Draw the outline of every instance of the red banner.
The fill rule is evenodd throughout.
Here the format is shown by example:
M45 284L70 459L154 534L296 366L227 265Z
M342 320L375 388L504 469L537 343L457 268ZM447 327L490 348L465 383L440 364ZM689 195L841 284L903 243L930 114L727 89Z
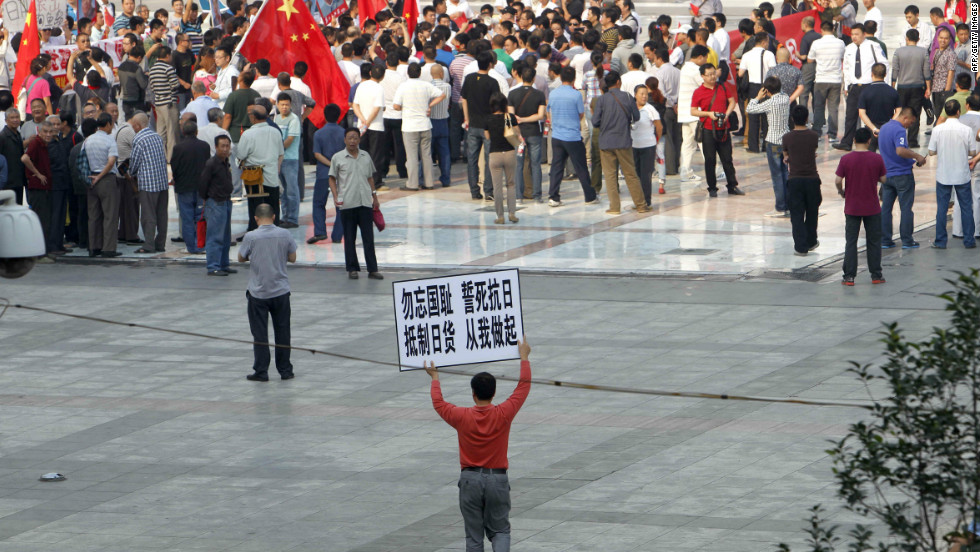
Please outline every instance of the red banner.
M814 17L818 30L820 20L817 10L810 10L772 20L776 31L776 38L779 44L785 46L790 53L792 63L797 67L801 67L801 62L797 55L804 34L801 23L803 18L810 16ZM734 52L743 41L741 34L736 30L730 32L730 51Z

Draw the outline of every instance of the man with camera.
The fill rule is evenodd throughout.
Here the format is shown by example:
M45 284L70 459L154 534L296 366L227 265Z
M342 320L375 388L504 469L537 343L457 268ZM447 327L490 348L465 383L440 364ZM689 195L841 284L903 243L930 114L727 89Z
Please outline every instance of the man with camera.
M775 200L775 210L765 215L772 217L784 217L789 215L787 182L788 178L788 169L783 159L782 137L788 130L788 123L790 108L790 100L788 95L781 91L782 83L778 77L772 76L766 78L756 97L750 101L746 107L746 114L765 114L767 119L767 133L765 137L764 146L774 190Z
M718 71L712 64L704 63L699 68L703 83L692 95L690 114L700 118L703 129L701 141L705 162L705 170L708 187L709 197L717 198L716 155L720 159L725 173L729 195L746 195L738 186L732 155L732 146L728 118L736 107L736 94L722 83L718 83Z

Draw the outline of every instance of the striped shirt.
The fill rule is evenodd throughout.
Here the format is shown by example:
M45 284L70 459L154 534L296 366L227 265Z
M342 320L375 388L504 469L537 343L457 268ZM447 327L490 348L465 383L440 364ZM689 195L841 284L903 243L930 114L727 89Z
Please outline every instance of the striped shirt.
M176 96L174 92L180 85L175 69L168 63L154 63L148 72L149 86L154 95L154 105L163 106L174 104L176 101Z
M772 96L768 100L761 102L755 98L751 99L746 108L746 113L753 114L766 114L768 122L768 130L765 141L770 143L779 145L782 144L782 136L788 132L790 102L787 94L781 92Z
M841 40L832 35L825 35L821 38L816 40L811 44L808 59L814 61L816 65L815 72L815 83L842 83L842 62L845 51L845 45Z
M136 177L139 190L149 192L163 192L167 190L168 183L166 155L161 137L147 127L136 134L133 144L133 149L130 164L130 173Z
M109 158L114 157L118 158L118 152L116 143L110 135L100 129L86 139L84 143L84 148L89 160L89 164L91 171L95 174L100 173L108 162ZM115 163L110 172L113 174L118 174Z
M449 72L452 79L452 103L459 103L461 98L461 91L464 75L464 70L469 63L475 60L470 56L464 54L456 58L450 65Z
M452 93L452 87L446 82L439 80L435 80L431 83L439 90L440 94L446 94L446 98L431 108L430 115L431 119L436 120L447 119L449 116L450 97Z
M116 15L111 29L111 36L108 38L116 38L118 34L118 31L125 29L129 29L131 16L128 16L124 13Z

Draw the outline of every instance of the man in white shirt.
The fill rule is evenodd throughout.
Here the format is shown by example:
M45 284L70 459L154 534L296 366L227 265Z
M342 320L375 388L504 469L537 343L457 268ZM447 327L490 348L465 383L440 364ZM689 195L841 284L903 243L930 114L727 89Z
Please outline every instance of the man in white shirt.
M644 86L649 74L642 70L643 64L643 57L637 53L632 53L627 60L627 65L628 71L621 76L622 85L621 86L622 91L627 92L630 96L634 96L634 92L637 86Z
M407 79L398 73L397 69L398 63L398 56L389 55L386 60L387 67L383 79L379 82L384 90L385 106L383 117L385 147L382 152L381 165L381 178L387 177L390 163L394 159L399 178L408 178L403 138L401 130L402 120L402 113L393 109L393 100L398 87Z
M812 60L816 64L813 91L813 119L812 130L820 134L827 121L827 134L831 143L836 142L837 138L841 80L841 69L845 46L843 42L835 36L833 23L828 21L821 24L821 31L822 37L814 41L811 45L808 56L808 60Z
M693 172L691 165L694 155L698 150L698 144L694 137L698 119L690 113L694 92L704 83L700 73L700 66L706 62L708 51L707 47L700 45L692 46L691 59L681 67L678 86L677 120L682 129L682 141L679 173L682 181L698 182L702 178Z
M344 74L350 86L352 86L358 82L360 82L360 68L352 61L353 53L353 45L348 43L341 47L342 60L337 63Z
M256 61L253 65L258 75L250 88L259 93L261 97L266 98L272 97L274 93L278 94L278 83L276 78L269 75L272 66L268 60L263 58Z
M401 187L402 190L419 191L419 158L421 154L423 179L422 189L433 189L431 142L432 126L430 119L431 108L446 98L446 94L427 82L420 79L421 67L418 63L408 66L408 80L399 85L395 93L392 106L394 110L402 112L402 131L407 160L408 180L407 185Z
M906 32L911 29L916 29L919 33L919 39L918 43L928 49L932 43L934 38L936 28L926 19L919 19L919 8L914 5L909 5L905 10L904 14L906 22L901 30L901 36L905 36ZM879 36L883 36L879 24Z
M877 32L878 36L884 36L883 19L881 10L875 6L876 0L862 0L863 4L867 11L863 22L874 21L876 22L878 31Z
M586 33L583 37L584 51L576 55L571 59L570 66L576 70L575 88L581 91L585 74L591 67L591 62L590 60L593 49L598 40L598 35L595 33Z
M851 31L852 42L845 49L842 66L842 73L846 102L844 133L839 143L832 145L835 149L846 151L851 150L855 132L859 121L859 108L858 103L862 90L873 81L871 67L876 63L885 64L887 69L888 61L881 50L880 45L873 41L865 39L864 24L855 24Z
M239 73L238 69L231 63L232 51L227 47L218 47L215 52L215 61L219 69L211 96L214 99L218 101L219 106L223 107L228 96L234 89Z
M468 20L473 19L473 13L467 1L468 0L459 0L458 2L453 0L447 0L445 4L446 6L446 14L454 21L462 15Z
M961 107L961 114L959 121L970 128L971 136L974 141L970 150L980 152L980 140L976 139L980 131L980 96L972 95L966 99L966 113L962 113L964 107ZM972 207L974 219L974 236L980 231L980 162L977 162L971 172ZM958 208L953 209L953 237L963 237L962 217Z
M976 137L968 126L959 121L960 109L959 102L949 99L944 107L947 120L934 128L929 142L929 156L938 156L936 175L937 200L936 238L931 247L938 249L946 249L947 241L947 233L946 229L948 206L951 195L955 191L963 227L963 244L965 248L971 249L976 247L971 188L970 157L976 154Z
M746 98L753 98L757 96L762 87L767 72L777 64L774 54L768 50L769 36L767 32L761 32L754 36L755 40L754 47L749 51L743 54L739 68L739 77L748 74L749 88ZM768 127L765 115L761 114L748 114L747 119L747 125L748 151L755 153L761 153L762 139L766 136Z
M303 61L299 61L294 64L293 74L291 78L290 87L294 90L299 91L307 97L312 98L311 90L309 86L305 84L303 80L309 69L308 64Z
M362 135L360 147L368 152L375 166L374 181L376 190L387 190L381 179L381 160L385 146L383 115L385 108L385 93L380 83L385 75L385 69L376 65L370 69L370 80L363 80L358 86L353 100L352 107L358 120L358 126Z

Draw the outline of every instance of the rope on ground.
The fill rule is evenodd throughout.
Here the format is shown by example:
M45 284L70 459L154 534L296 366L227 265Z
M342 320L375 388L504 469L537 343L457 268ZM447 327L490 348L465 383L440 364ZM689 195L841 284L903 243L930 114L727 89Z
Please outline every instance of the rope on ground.
M698 399L723 400L811 406L825 406L855 408L870 410L874 409L874 404L860 401L849 402L812 399L780 398L696 392L673 391L592 384L543 378L531 378L531 384L616 393ZM8 299L0 297L0 319L6 314L8 307L88 321L199 338L208 340L223 341L251 345L263 345L354 361L399 368L399 363L375 360L305 347L279 345L272 343L262 343L248 340L152 326L131 322L123 322L85 315L74 314L33 306L11 303ZM445 374L472 377L475 373L444 368L439 368L439 374ZM495 378L502 381L519 382L520 378L512 376L499 375Z

